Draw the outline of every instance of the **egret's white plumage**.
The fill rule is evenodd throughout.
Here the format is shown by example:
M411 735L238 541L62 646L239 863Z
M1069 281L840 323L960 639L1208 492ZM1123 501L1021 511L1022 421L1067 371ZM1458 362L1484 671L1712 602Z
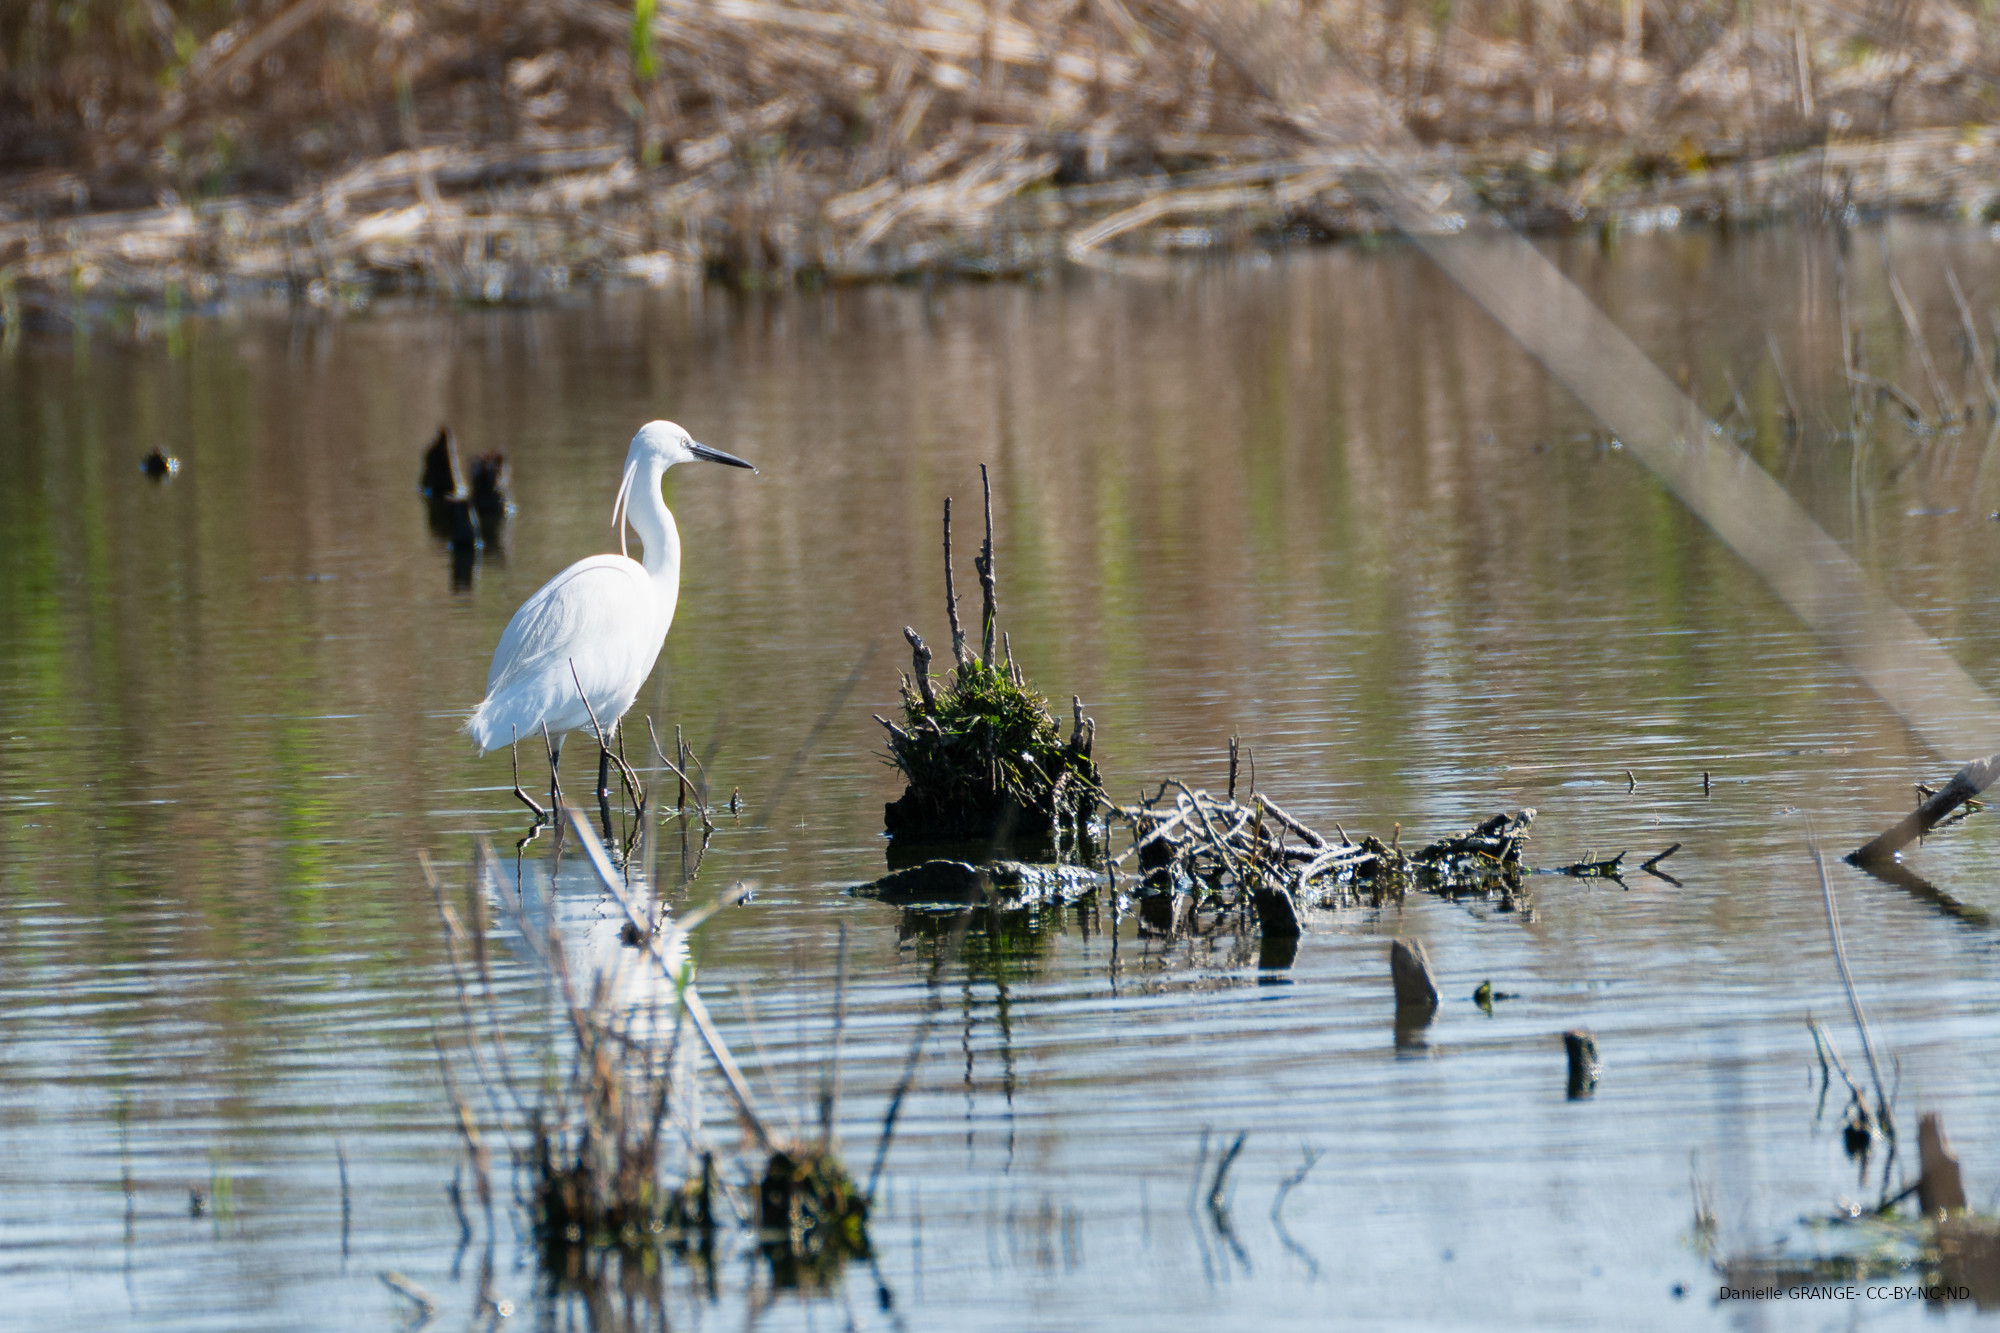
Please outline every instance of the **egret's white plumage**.
M482 753L547 730L558 748L565 733L591 727L591 709L606 730L632 706L663 645L677 604L681 556L679 532L660 490L665 470L677 463L702 459L756 470L744 460L697 443L677 424L658 420L644 425L631 442L613 514L623 552L628 521L642 542L643 560L608 554L587 557L565 569L521 605L502 634L489 672L486 697L464 726Z

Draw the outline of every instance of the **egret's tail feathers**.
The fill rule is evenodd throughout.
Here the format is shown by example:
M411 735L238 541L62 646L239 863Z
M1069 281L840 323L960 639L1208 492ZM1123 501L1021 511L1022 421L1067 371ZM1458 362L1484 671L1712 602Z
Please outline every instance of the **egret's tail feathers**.
M476 710L463 721L460 731L472 740L482 756L491 748L486 742L485 731L481 721L480 710Z
M462 732L472 739L482 756L491 751L507 747L515 738L509 735L494 734L501 729L497 727L492 708L493 699L489 695L466 719L461 728Z

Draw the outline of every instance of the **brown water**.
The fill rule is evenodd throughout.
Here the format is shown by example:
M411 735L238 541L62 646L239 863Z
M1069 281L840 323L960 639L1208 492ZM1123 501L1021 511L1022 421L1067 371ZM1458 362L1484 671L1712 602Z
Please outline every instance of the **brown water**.
M517 836L505 757L475 758L456 732L512 608L561 565L606 545L618 466L636 425L666 415L763 470L676 469L666 488L688 546L679 617L641 709L684 730L746 813L724 823L689 899L750 878L756 899L705 928L702 983L779 1121L802 1115L826 1045L837 926L853 938L845 1128L864 1162L935 974L945 1003L890 1158L875 1230L879 1261L822 1294L776 1293L744 1242L707 1285L679 1268L666 1276L668 1322L962 1329L1646 1325L1927 1318L1915 1301L1753 1311L1714 1302L1722 1256L1825 1253L1849 1242L1800 1220L1880 1190L1843 1157L1804 1022L1819 1013L1856 1059L1806 840L1846 850L1908 808L1911 781L1947 773L1762 586L1417 256L1396 246L1192 265L1166 280L1071 274L1038 286L903 287L747 298L689 288L580 296L562 309L232 313L171 323L101 313L89 335L28 334L0 360L0 1326L41 1329L407 1327L412 1310L377 1277L393 1269L439 1298L438 1328L472 1324L482 1260L518 1322L560 1328L621 1318L545 1289L509 1216L465 1249L446 1191L462 1158L431 1044L453 1001L442 939L415 853L463 865L476 835ZM977 496L979 462L994 468L1003 625L1033 679L1087 701L1114 792L1175 776L1219 788L1231 733L1255 749L1258 784L1312 822L1419 839L1532 804L1539 864L1682 844L1666 880L1532 880L1526 911L1430 900L1316 916L1290 969L1259 972L1254 941L1160 942L1101 904L949 930L846 891L882 872L881 803L897 794L869 714L893 707L904 623L943 635L938 507ZM1757 429L1745 446L1983 682L1996 679L2000 482L1982 424L1940 439L1845 436L1833 235L1688 233L1552 245L1551 254L1713 411L1739 386ZM1931 894L1835 869L1856 980L1900 1072L1900 1118L1941 1110L1981 1207L2000 1189L1999 840L1982 814L1912 856ZM1872 367L1928 398L1884 282L1886 254L1915 298L1952 393L1967 377L1943 270L1953 265L1982 321L2000 301L2000 255L1983 232L1903 224L1851 234L1844 262ZM513 459L519 512L463 592L414 492L419 450L439 421ZM1392 935L1425 940L1446 998L1421 1044L1396 1044L1384 960ZM1565 1100L1562 1030L1594 1029L1606 1066L1594 1099ZM505 953L501 980L523 1034L549 1025L534 968ZM1219 1216L1195 1181L1245 1131ZM1767 337L1782 354L1806 427L1789 441ZM609 912L564 872L571 925ZM136 468L155 444L185 461L164 485ZM1696 1186L1714 1199L1714 1245L1695 1232ZM1488 1016L1470 998L1486 978L1513 995ZM1274 1209L1307 1150L1322 1156Z

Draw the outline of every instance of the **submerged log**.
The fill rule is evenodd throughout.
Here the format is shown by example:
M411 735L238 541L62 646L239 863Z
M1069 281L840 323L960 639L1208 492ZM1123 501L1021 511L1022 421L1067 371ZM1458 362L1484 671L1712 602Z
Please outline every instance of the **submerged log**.
M872 897L899 907L951 907L989 905L1011 908L1069 902L1091 892L1102 881L1099 873L1078 866L998 860L976 865L967 861L940 858L926 861L851 890L858 896Z

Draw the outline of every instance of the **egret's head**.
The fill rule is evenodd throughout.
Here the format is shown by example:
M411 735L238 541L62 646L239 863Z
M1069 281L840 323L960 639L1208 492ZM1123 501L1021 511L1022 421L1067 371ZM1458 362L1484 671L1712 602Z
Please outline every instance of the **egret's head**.
M625 550L625 519L631 488L646 464L655 461L662 469L687 461L709 461L756 471L753 465L743 459L693 440L686 430L672 422L657 420L645 424L634 437L629 448L624 473L614 506L614 523L620 532L621 552Z
M657 459L663 467L696 460L716 462L756 471L751 464L741 458L696 442L685 429L672 422L655 420L644 425L632 440L627 459L627 469L647 459Z

